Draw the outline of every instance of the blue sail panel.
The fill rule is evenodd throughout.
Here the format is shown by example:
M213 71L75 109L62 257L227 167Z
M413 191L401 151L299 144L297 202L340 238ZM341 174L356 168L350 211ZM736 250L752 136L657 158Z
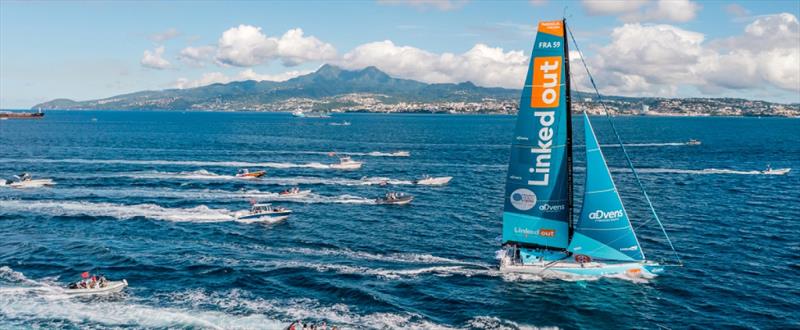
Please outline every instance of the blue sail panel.
M563 23L559 21L540 22L522 95L512 145L506 185L503 219L503 242L527 243L566 249L569 239L568 200L567 138L566 88L565 84Z
M629 261L634 260L643 260L644 256L612 178L588 117L584 113L584 123L586 139L586 181L582 209L574 230L575 233L569 246L568 250L574 253L587 255L595 259Z

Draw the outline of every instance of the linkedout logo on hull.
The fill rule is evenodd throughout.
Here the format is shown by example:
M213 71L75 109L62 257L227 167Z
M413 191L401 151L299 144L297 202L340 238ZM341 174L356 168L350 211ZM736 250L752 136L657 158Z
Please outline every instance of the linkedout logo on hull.
M543 229L533 230L526 228L524 228L514 227L514 233L517 234L521 234L525 236L526 238L530 235L545 237L555 237L556 231L553 229Z
M589 213L589 219L591 219L599 222L603 222L616 221L624 216L624 212L621 210L608 211L608 212L601 210L596 210L596 211Z
M520 188L515 190L511 193L510 200L511 204L517 209L521 211L527 211L533 208L537 201L537 197L531 190L524 188Z
M561 66L562 58L557 56L535 58L532 69L533 75L531 101L531 108L553 108L558 107L560 99ZM528 181L528 185L541 186L548 186L552 163L552 147L554 134L552 126L555 122L555 111L534 111L534 115L538 120L541 126L537 135L538 139L536 147L531 149L532 154L536 154L535 165L528 170L533 174L533 179Z

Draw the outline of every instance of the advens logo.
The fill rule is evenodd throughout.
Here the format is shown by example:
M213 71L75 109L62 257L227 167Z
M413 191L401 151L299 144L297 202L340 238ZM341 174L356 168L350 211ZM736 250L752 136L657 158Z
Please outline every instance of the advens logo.
M519 188L512 192L510 196L510 201L512 205L517 209L522 211L526 211L531 209L535 205L537 200L537 196L530 190L525 188Z
M611 221L615 221L624 216L624 212L621 210L608 211L608 212L601 210L596 210L596 211L589 213L589 219L595 220L600 222Z

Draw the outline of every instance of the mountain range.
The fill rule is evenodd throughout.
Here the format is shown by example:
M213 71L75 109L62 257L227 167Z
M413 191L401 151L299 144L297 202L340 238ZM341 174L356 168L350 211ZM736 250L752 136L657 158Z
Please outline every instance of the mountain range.
M394 78L372 66L359 70L351 71L325 64L315 72L281 82L269 81L240 81L223 84L217 83L200 87L184 89L169 89L157 91L144 91L120 95L97 100L75 101L68 99L57 99L33 106L34 109L113 109L127 110L138 109L182 110L194 108L202 104L210 106L208 110L213 110L215 104L231 103L240 104L244 110L255 104L267 104L299 98L317 99L355 93L379 95L397 102L432 102L437 101L470 102L479 101L487 98L507 100L518 99L520 91L511 89L479 87L470 82L455 84L450 83L430 84L412 80Z
M346 70L336 66L326 64L314 72L281 82L252 80L221 83L186 89L170 89L155 91L143 91L94 100L78 101L67 99L58 99L35 105L33 109L56 110L210 110L233 111L241 110L260 111L311 111L426 112L515 113L521 91L514 89L479 87L470 82L456 83L426 83L408 79L395 78L372 66L359 70ZM800 104L789 105L733 98L675 98L601 96L607 105L597 103L594 94L572 91L574 111L587 111L592 114L610 111L623 114L680 115L709 115L800 116Z

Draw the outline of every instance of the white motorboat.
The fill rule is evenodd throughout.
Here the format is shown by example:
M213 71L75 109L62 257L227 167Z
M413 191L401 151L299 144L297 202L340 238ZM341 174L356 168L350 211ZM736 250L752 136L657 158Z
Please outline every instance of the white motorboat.
M686 141L686 145L701 145L701 141L700 141L696 139L690 139L687 143Z
M55 185L55 182L51 179L32 179L31 175L27 173L21 173L23 174L13 176L17 181L9 180L0 180L0 186L7 186L13 188L36 188Z
M249 211L241 211L236 214L236 221L247 223L264 223L273 224L287 219L293 211L286 208L274 206L270 204L253 204Z
M298 187L293 187L289 189L287 189L279 193L280 197L303 197L308 195L312 192L311 191L310 189L306 190L302 190Z
M761 171L761 174L770 175L782 175L786 174L791 171L791 168L779 168L775 169L771 168L772 167L768 165L766 169Z
M414 181L415 184L420 185L439 186L448 184L453 177L449 176L443 177L433 177L426 175L419 179Z
M345 156L340 158L340 162L337 164L331 164L330 167L334 169L352 170L361 168L363 164L363 162L356 161L352 160L349 156Z
M414 197L410 195L406 195L402 193L390 192L383 197L378 198L375 200L376 204L383 205L405 205L410 203L413 201Z
M305 113L301 110L296 110L292 112L292 116L300 118L304 118L305 117Z
M63 291L65 294L77 296L86 295L92 295L109 294L119 292L128 286L128 282L124 279L120 281L102 281L94 287L81 287L80 285L74 284L69 287Z

